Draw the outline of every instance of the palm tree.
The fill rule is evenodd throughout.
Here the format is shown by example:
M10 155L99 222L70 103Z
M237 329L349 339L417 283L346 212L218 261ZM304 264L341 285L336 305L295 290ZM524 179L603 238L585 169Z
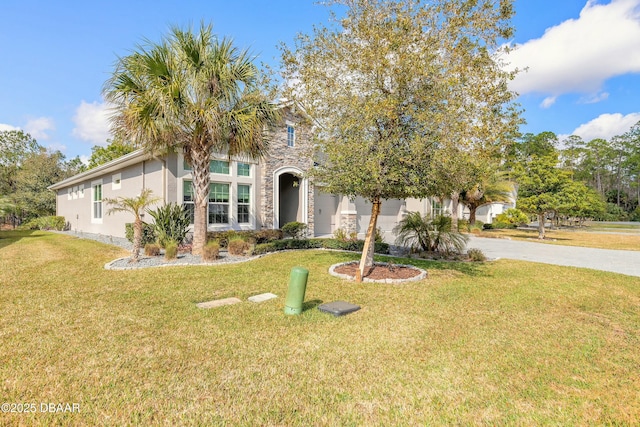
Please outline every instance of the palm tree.
M114 205L106 212L109 215L116 212L128 212L133 213L135 218L133 225L134 234L133 239L132 262L137 262L139 259L139 254L142 240L143 228L143 222L141 216L144 211L151 205L157 202L160 199L156 197L152 197L152 191L149 189L143 189L138 197L129 198L119 197L115 199L107 198L103 200L110 205Z
M496 202L509 202L513 196L514 186L512 182L504 179L502 173L496 172L483 178L470 189L461 193L460 198L460 202L469 209L470 213L469 220L469 225L474 225L476 221L476 212L479 207Z
M114 113L111 119L112 131L118 136L152 152L163 152L176 149L181 150L192 169L195 202L193 252L199 255L206 242L207 222L206 213L210 180L209 163L212 152L223 152L229 156L244 155L255 160L263 157L268 149L267 130L278 121L278 110L263 91L266 83L247 50L238 50L229 39L218 40L213 34L211 25L201 24L198 34L175 28L159 43L147 42L131 55L119 59L115 71L105 85L104 93L106 100L114 105Z

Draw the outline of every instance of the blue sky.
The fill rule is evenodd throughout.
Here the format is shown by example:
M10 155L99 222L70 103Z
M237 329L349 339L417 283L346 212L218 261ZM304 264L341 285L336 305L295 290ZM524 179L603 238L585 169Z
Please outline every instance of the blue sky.
M4 0L0 6L0 130L22 129L32 134L41 145L62 151L67 157L88 157L94 144L104 145L109 136L101 90L118 56L126 55L144 39L157 40L173 25L185 26L203 21L212 22L217 35L232 37L238 46L250 48L262 62L277 66L279 53L276 47L281 42L291 45L297 32L310 33L313 24L327 22L328 10L311 0L210 0L206 1L124 0ZM640 0L516 0L515 35L509 44L519 47L507 59L516 67L529 69L513 82L512 88L517 91L527 124L522 127L523 132L553 131L561 136L577 134L588 140L599 137L608 138L625 132L640 119Z

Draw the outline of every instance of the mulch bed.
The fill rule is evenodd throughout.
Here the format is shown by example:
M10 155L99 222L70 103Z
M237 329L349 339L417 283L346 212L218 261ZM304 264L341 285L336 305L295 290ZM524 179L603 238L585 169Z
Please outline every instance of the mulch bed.
M415 269L402 266L393 266L377 264L373 264L375 265L370 269L368 273L365 273L365 277L372 280L397 279L407 279L415 277L421 274L421 271ZM356 262L354 263L347 264L334 268L336 273L348 275L354 278L360 264Z

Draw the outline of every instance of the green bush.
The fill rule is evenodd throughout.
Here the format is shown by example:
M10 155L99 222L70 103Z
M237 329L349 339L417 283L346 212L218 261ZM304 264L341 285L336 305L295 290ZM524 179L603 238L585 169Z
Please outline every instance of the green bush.
M217 259L219 255L220 246L219 242L215 241L209 241L203 249L202 256L203 260L208 261L213 261Z
M254 254L260 254L284 250L301 249L311 249L318 248L333 249L355 251L362 251L365 242L361 240L355 241L342 241L335 239L319 239L289 239L274 241L267 243L256 245L254 250ZM389 254L389 244L385 243L375 243L374 249L377 254Z
M229 254L236 255L243 255L249 248L249 243L245 241L241 236L235 236L228 241L227 249Z
M144 252L146 256L158 256L160 253L160 247L161 246L156 243L149 243L144 246Z
M56 230L61 231L66 228L66 222L64 216L46 216L42 217L35 218L20 226L20 229L33 230Z
M141 243L143 246L147 244L156 242L156 237L155 228L153 224L143 223L143 228L142 239ZM125 223L125 237L129 242L133 243L133 238L134 232L133 227L133 223Z
M155 232L157 237L157 240L161 247L165 246L168 241L175 241L179 244L183 242L186 236L190 222L189 213L185 210L183 206L175 203L170 203L148 212L154 219Z
M529 221L529 217L525 213L518 209L514 208L509 208L504 212L496 216L494 223L494 228L517 228L518 225L526 225Z
M250 244L258 244L267 243L276 240L281 240L283 237L283 231L275 229L265 229L261 230L244 230L240 231L234 230L216 231L207 233L207 240L217 240L222 248L227 248L229 240L235 237L240 237Z
M467 254L470 260L476 262L482 262L486 261L486 257L485 255L481 250L476 248L472 248L467 251Z
M307 228L307 224L295 221L291 222L285 224L282 228L282 232L283 232L285 236L288 236L294 239L301 239L306 236Z
M174 241L167 241L165 245L165 259L169 260L173 260L177 258L178 248L178 244Z

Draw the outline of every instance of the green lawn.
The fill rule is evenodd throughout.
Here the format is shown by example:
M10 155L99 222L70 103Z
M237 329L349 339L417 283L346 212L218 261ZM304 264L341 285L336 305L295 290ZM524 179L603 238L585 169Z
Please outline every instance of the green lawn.
M503 260L485 265L410 261L430 271L427 280L400 285L358 284L339 280L326 273L331 264L358 257L354 254L318 251L280 253L242 264L213 267L182 267L124 271L104 271L103 264L124 254L119 249L62 235L39 232L1 232L0 239L0 384L3 403L80 403L80 414L0 414L0 425L421 425L458 424L556 425L633 424L640 422L640 278L586 270ZM290 269L297 264L310 269L305 312L297 317L282 314ZM361 311L338 319L317 311L316 304L340 299L362 305ZM233 296L246 300L242 304L209 310L196 309L197 302ZM246 302L247 297L262 292L274 292L280 298L259 304Z

